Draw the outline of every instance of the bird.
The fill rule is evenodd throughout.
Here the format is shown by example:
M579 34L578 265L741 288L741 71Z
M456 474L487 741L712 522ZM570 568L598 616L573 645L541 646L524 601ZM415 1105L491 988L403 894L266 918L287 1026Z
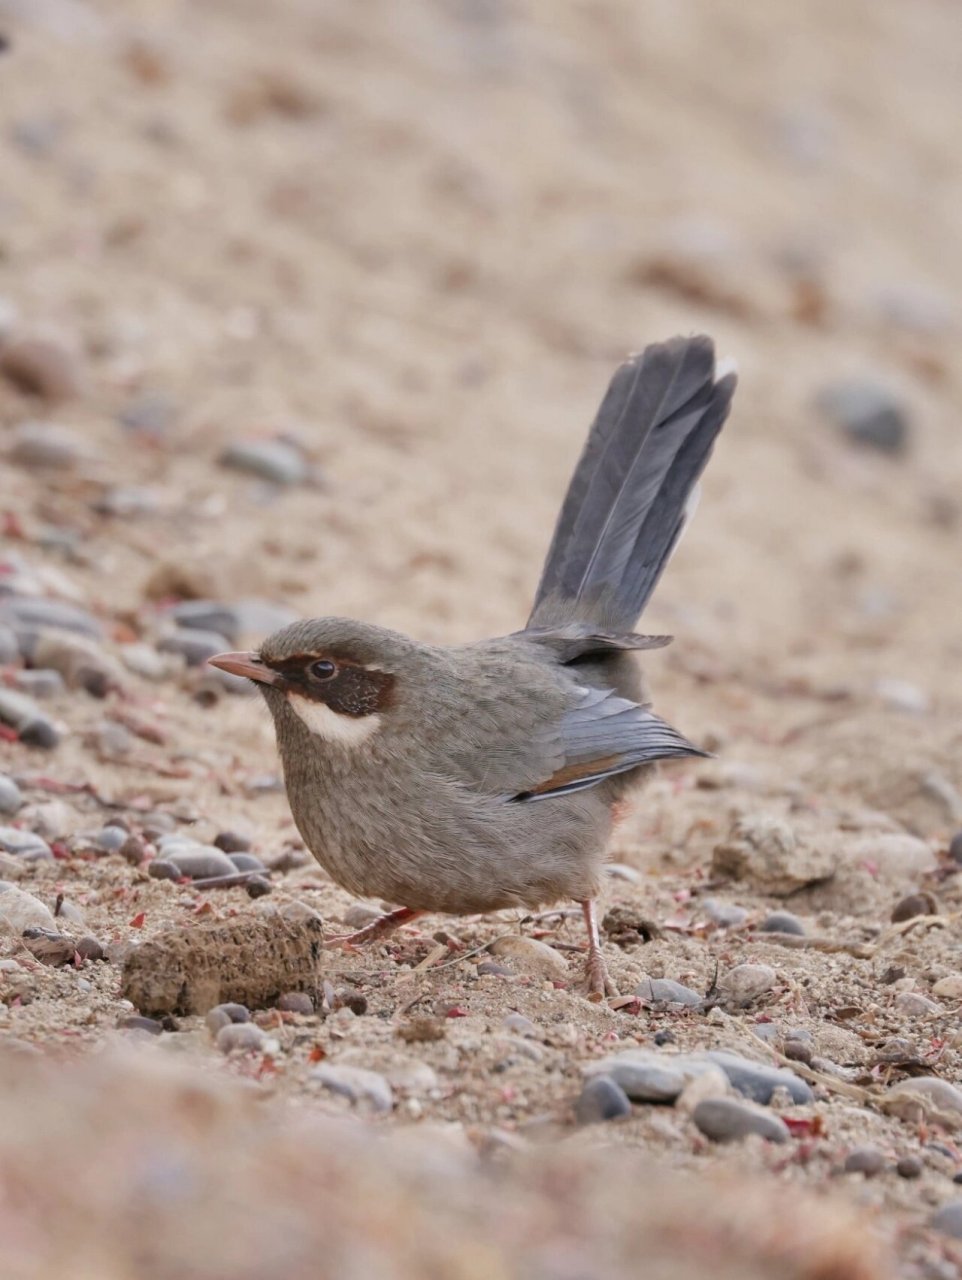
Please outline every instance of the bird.
M327 944L351 948L381 937L425 913L484 914L512 907L529 912L566 900L580 904L587 932L584 993L597 1002L615 994L601 944L597 908L608 838L625 797L659 760L707 755L651 710L636 653L668 645L672 636L640 634L635 628L694 509L698 482L730 409L737 376L717 362L711 338L696 334L649 345L617 367L594 421L562 504L526 626L507 636L456 645L430 644L370 623L336 616L295 621L268 637L256 651L216 654L210 664L256 683L273 719L289 805L304 843L335 882L352 894L398 905L357 931L329 939Z

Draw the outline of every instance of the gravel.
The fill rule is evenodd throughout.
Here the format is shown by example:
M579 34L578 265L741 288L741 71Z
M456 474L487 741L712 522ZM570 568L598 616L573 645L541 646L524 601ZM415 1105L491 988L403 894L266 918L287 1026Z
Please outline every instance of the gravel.
M698 1103L692 1114L695 1125L704 1135L717 1142L739 1141L752 1135L777 1143L789 1141L790 1131L781 1118L750 1104L726 1098L707 1098Z
M610 1076L599 1075L587 1080L574 1106L575 1118L580 1125L600 1123L622 1118L631 1114L631 1104L624 1090Z
M348 1099L354 1104L365 1104L376 1113L387 1113L394 1109L394 1098L391 1086L383 1075L365 1068L329 1063L323 1063L311 1071L309 1078L326 1090Z

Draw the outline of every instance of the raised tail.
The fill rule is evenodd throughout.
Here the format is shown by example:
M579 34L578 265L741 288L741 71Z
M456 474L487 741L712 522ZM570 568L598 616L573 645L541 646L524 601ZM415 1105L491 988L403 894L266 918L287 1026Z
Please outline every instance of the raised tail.
M573 621L597 623L614 630L631 630L647 603L687 521L695 486L729 411L736 380L734 372L717 379L713 341L704 335L651 345L617 369L594 422L561 509L528 626L549 627Z

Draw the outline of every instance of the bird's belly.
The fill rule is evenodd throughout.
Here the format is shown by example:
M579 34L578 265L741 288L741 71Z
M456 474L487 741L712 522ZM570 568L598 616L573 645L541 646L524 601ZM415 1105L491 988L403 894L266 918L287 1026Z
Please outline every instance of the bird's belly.
M305 813L292 806L296 823L309 849L335 882L358 896L379 898L413 909L458 914L483 913L508 907L534 909L565 898L584 899L597 893L604 850L611 824L611 804L600 788L554 799L531 802L502 801L478 796L456 785L421 786L416 790L405 788L369 793L362 808L343 805L335 794L316 798Z

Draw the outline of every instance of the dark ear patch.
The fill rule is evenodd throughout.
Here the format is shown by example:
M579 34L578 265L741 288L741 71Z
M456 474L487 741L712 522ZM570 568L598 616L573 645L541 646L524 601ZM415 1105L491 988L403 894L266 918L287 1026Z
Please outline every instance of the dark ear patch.
M392 674L365 666L333 655L313 653L299 655L267 663L283 677L283 687L288 691L329 706L336 713L358 718L378 713L390 706L395 678ZM337 665L337 673L331 679L320 681L309 677L310 664L327 657Z

